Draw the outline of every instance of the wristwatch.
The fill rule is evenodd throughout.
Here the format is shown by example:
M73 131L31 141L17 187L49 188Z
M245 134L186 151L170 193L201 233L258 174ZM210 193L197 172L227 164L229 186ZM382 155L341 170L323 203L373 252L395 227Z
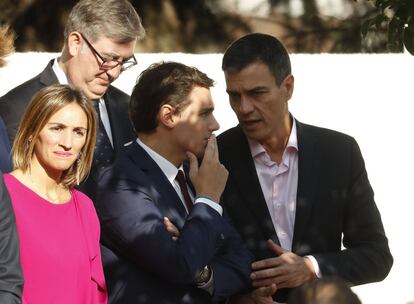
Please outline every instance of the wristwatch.
M196 276L196 284L198 285L202 285L206 283L210 280L211 274L211 269L207 264L203 269L202 268Z

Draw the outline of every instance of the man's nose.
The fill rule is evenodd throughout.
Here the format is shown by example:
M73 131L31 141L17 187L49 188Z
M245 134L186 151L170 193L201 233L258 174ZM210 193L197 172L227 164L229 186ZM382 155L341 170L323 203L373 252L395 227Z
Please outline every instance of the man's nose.
M122 72L122 64L120 64L110 69L109 69L105 72L109 75L110 81L111 82L115 80L119 77Z
M245 114L249 113L253 111L253 107L252 103L249 98L244 95L242 95L240 101L239 107L239 111L244 114Z
M217 131L220 127L220 126L216 119L214 115L212 115L212 120L210 128L212 132Z

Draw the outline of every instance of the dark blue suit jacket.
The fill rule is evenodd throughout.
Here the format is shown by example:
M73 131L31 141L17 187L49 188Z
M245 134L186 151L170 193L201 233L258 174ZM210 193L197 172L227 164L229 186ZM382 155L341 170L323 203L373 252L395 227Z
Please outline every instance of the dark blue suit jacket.
M379 212L374 200L374 194L369 182L363 159L357 143L352 137L338 132L304 124L297 122L298 157L298 179L296 209L292 247L292 251L301 256L312 255L316 258L323 276L338 276L355 285L382 280L386 277L390 270L393 262ZM260 184L247 140L241 128L237 126L219 135L218 142L220 159L229 171L229 176L223 196L224 205L231 219L256 259L273 258L274 254L266 245L266 239L273 239L277 244L279 242ZM274 298L280 302L287 301L288 289L279 289ZM341 249L342 243L346 249Z
M11 171L10 146L9 139L7 135L6 128L3 121L1 117L0 118L0 170L3 172L7 173Z
M104 246L102 250L104 268L109 294L109 303L210 303L222 300L228 296L248 288L252 257L243 244L239 236L227 219L212 208L202 203L195 204L188 217L179 196L154 160L135 142L126 148L125 154L103 173L99 185L99 191L96 206L102 227L102 242ZM214 271L214 294L212 298L207 292L196 287L194 280L197 272L208 264ZM180 229L180 238L175 242L162 224L165 215Z

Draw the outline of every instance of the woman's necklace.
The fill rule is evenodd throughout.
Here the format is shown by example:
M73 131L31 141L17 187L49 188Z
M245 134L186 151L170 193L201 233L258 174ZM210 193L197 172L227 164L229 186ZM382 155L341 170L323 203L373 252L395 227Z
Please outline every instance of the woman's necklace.
M49 201L55 204L61 204L67 202L70 197L70 192L68 188L60 184L56 184L51 190L45 189L47 188L43 186L34 180L31 174L29 172L28 177L29 181L32 186L37 194Z

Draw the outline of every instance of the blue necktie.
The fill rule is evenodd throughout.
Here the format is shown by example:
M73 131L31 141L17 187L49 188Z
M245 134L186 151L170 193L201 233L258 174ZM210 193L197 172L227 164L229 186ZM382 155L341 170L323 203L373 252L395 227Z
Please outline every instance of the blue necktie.
M96 143L94 154L93 164L96 169L100 170L110 165L113 159L113 148L101 119L100 115L99 104L99 100L93 101L95 109L97 114L98 122L97 134Z

